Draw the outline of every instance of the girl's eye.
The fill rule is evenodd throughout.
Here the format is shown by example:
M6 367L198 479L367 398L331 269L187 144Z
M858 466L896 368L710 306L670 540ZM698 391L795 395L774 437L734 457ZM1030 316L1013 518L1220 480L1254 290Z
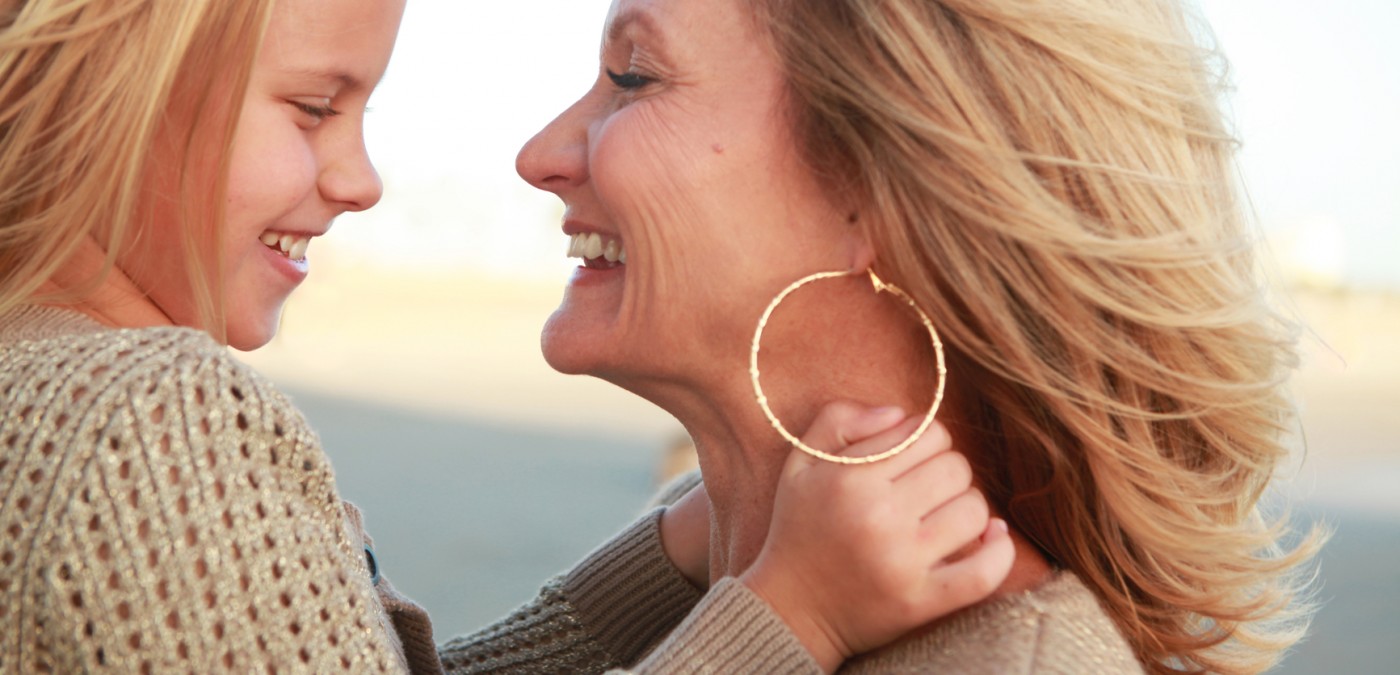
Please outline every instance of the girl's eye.
M607 69L607 75L614 85L620 89L627 90L634 90L642 88L655 81L654 79L634 72L616 73Z
M341 114L341 112L331 107L328 103L321 105L314 105L300 101L292 100L288 102L302 112L318 121Z

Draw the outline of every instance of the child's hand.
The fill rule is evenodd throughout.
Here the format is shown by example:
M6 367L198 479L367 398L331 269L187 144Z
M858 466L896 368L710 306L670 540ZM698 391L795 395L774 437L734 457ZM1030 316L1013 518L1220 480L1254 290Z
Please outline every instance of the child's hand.
M787 462L778 490L768 537L756 562L740 578L775 609L824 669L830 673L848 656L878 647L919 626L988 597L1008 575L1015 552L1003 521L989 517L987 501L971 484L972 472L965 458L953 450L947 429L935 422L918 441L897 456L867 465L841 465L819 460L795 449ZM921 421L893 408L870 410L847 402L824 406L802 441L812 447L853 456L882 452L907 438Z

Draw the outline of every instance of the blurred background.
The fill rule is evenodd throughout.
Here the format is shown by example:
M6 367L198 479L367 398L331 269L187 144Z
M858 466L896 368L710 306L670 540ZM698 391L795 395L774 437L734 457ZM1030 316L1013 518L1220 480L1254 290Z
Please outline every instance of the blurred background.
M324 438L346 497L363 507L384 568L399 587L431 610L440 639L479 627L532 597L535 588L634 517L654 487L664 449L682 434L678 424L651 405L602 382L554 374L539 356L538 330L557 302L569 270L557 199L529 188L513 172L517 147L591 85L605 0L528 0L500 3L410 1L393 62L371 105L367 140L386 187L384 201L370 213L344 215L331 235L312 246L313 275L288 306L282 332L271 346L243 357L292 393ZM1295 391L1303 408L1308 447L1282 477L1279 494L1296 499L1299 522L1321 520L1336 530L1320 564L1322 608L1312 638L1287 660L1280 672L1390 673L1400 656L1400 435L1400 170L1400 48L1390 34L1400 23L1400 4L1389 0L1200 0L1233 67L1229 106L1244 145L1241 171L1275 261L1271 264L1283 298L1310 325Z

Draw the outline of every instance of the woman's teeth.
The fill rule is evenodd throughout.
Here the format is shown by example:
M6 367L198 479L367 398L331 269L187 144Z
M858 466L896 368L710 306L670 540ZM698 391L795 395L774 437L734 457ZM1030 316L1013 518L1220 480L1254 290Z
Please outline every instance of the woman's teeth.
M290 259L299 261L304 259L306 251L309 245L310 237L287 234L279 234L272 232L265 232L260 238L261 242L270 248L274 249Z
M608 268L626 263L626 252L623 244L618 240L610 238L606 240L597 233L571 235L567 256L585 259L587 265Z

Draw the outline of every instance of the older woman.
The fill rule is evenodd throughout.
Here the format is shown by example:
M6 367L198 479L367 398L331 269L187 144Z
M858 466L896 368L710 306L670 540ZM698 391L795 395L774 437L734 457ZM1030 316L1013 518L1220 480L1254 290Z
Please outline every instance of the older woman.
M1212 54L1193 43L1197 28L1172 0L1059 3L905 0L615 0L605 31L597 83L520 152L519 173L566 203L563 227L583 261L543 334L544 355L559 371L596 375L650 399L682 420L696 441L705 486L713 502L711 575L733 575L751 564L760 549L788 443L769 427L748 369L751 348L760 351L762 397L784 427L801 428L832 397L927 410L941 379L918 319L858 274L804 284L779 304L755 347L755 324L777 294L816 271L871 271L908 294L940 330L947 347L946 399L939 411L1017 543L1016 567L996 598L846 666L844 672L1264 670L1300 635L1296 574L1317 545L1280 552L1277 528L1262 521L1255 504L1286 451L1281 438L1292 417L1280 385L1293 361L1289 327L1266 306L1252 271L1251 243L1231 181L1232 140L1217 109Z

